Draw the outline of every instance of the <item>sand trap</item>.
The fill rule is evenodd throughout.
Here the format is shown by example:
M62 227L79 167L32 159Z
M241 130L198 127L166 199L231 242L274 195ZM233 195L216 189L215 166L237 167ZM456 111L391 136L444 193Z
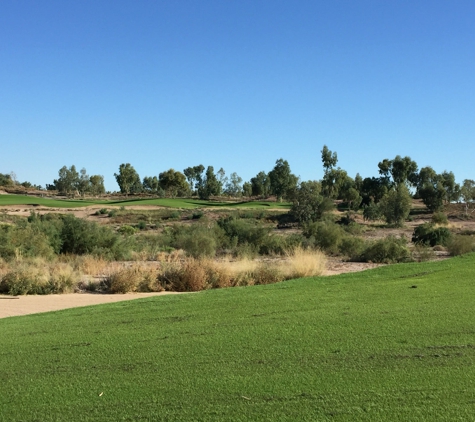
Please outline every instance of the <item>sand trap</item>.
M142 293L120 294L92 294L84 293L68 294L44 295L12 296L8 296L0 295L0 318L38 313L65 309L77 307L130 300L168 294L179 294L174 292L162 292L158 293Z

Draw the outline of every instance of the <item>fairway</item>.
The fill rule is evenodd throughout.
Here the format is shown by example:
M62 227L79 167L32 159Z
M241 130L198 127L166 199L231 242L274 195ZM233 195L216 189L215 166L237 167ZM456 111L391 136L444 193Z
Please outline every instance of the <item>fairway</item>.
M213 290L192 294L151 298L0 320L0 386L0 419L6 421L55 421L59 420L104 421L392 421L435 421L472 420L475 413L475 315L472 310L475 299L475 258L473 254L436 263L400 264L355 274L294 280L273 285Z
M273 202L261 201L220 202L195 199L169 198L138 199L116 200L81 200L53 199L22 195L13 195L7 194L5 195L0 195L0 206L23 205L34 205L47 207L66 208L84 207L97 205L112 206L157 206L173 208L192 209L197 208L218 207L264 209L290 209L290 204Z

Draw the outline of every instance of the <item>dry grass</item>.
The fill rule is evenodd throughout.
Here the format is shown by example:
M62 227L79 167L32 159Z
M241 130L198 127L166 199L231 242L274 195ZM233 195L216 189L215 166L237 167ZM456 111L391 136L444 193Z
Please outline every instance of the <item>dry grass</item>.
M299 248L294 249L292 253L288 255L286 261L280 264L281 270L284 274L286 279L316 276L322 275L325 270L327 260L325 255L321 251Z

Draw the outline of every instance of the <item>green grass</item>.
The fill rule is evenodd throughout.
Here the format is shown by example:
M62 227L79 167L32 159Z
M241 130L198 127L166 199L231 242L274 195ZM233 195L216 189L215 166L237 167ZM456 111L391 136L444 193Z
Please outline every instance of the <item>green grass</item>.
M194 209L194 208L213 207L247 208L262 209L289 209L291 204L260 201L224 202L219 202L177 198L177 199L164 198L146 199L134 199L113 201L111 200L77 200L53 199L29 196L21 195L0 195L0 206L15 205L36 205L48 207L70 208L97 205L118 206L145 205L151 205L175 208Z
M273 285L208 291L195 294L160 297L0 320L0 419L7 421L97 420L102 421L435 421L473 420L475 412L475 285L475 258L473 254L435 263L401 264L364 272L324 278L300 279Z

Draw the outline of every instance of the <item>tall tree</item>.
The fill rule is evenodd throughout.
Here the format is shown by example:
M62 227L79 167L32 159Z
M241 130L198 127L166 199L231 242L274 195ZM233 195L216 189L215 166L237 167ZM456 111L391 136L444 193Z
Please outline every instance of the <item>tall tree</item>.
M202 183L202 175L205 169L205 168L201 163L200 165L186 168L183 172L189 183L191 192L193 193Z
M269 174L271 193L274 194L279 202L282 202L282 199L297 185L298 179L296 176L291 173L290 167L287 161L282 159L277 159L275 166L272 171L269 172Z
M202 182L198 188L198 194L201 199L208 199L212 196L217 196L221 194L222 187L214 172L213 166L208 166L205 176L202 181Z
M243 190L242 185L242 178L235 172L233 172L230 176L229 181L226 183L224 192L225 194L233 197L237 197L241 195Z
M475 181L471 179L464 179L460 192L460 193L465 205L465 214L473 213L475 210L474 204L475 200Z
M316 181L308 181L306 182L301 182L295 192L293 199L293 203L290 212L295 218L295 219L301 223L316 221L321 218L324 213L333 209L333 202L327 198L323 197L321 194L321 184Z
M138 174L134 168L129 162L125 164L121 164L119 168L119 173L115 173L114 175L119 186L121 192L127 195L131 193L137 193L141 192L143 187L140 178Z
M330 150L328 148L325 144L321 152L321 156L324 169L324 174L326 174L334 167L335 167L338 161L337 157L337 153Z

